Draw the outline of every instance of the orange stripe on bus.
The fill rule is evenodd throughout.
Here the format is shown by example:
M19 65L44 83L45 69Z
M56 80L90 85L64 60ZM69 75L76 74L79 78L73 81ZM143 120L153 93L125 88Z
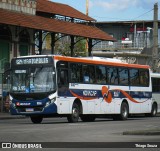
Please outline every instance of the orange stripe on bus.
M54 56L54 59L57 60L62 61L66 61L80 63L96 64L103 65L117 66L122 67L126 67L139 68L148 69L151 68L147 65L131 64L116 62L111 62L106 60L106 61L95 60L91 60L86 58L78 58L72 57L58 56Z
M104 99L107 103L111 103L113 98L112 99L112 95L109 89L105 86L103 86L102 89L102 94L104 98ZM143 103L147 101L148 99L142 102L139 102L133 98L126 92L120 89L113 89L113 91L116 90L114 91L119 91L127 98L131 101L135 103Z

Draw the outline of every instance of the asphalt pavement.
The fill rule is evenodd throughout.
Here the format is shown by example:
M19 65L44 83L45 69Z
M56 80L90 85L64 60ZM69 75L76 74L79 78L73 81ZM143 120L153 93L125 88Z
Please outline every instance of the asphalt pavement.
M11 119L17 119L22 118L26 118L26 116L20 115L11 115L10 113L6 112L0 112L0 120Z
M140 130L129 131L125 131L121 134L126 135L160 135L160 128L155 128L153 129L154 128L147 130L142 130L144 129ZM0 122L1 120L10 119L17 119L26 118L26 116L22 115L11 115L11 114L7 112L2 112L4 113L0 112ZM160 113L156 116L160 117ZM160 120L160 118L157 118L157 120Z

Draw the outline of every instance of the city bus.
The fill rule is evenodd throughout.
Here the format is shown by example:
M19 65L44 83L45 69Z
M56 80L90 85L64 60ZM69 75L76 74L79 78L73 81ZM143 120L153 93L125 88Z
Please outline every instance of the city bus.
M151 112L153 116L158 112L159 114L160 110L160 73L151 73L152 87L152 97L154 105L153 103L153 105L152 112Z
M152 89L150 71L151 73L149 66L143 65L123 63L119 59L114 59L94 57L71 57L51 55L36 55L32 56L28 56L13 58L11 62L11 87L9 95L10 99L10 111L12 115L28 115L33 123L41 123L44 117L67 117L68 122L78 122L79 118L84 122L89 122L94 121L96 117L103 116L109 116L116 120L126 120L130 114L138 114L142 113L148 115L153 115L153 109L156 102L152 100Z

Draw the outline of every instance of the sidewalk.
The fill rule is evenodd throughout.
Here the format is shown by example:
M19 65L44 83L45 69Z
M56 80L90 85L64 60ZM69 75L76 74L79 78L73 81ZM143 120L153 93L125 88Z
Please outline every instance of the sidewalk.
M26 116L20 115L12 115L9 113L5 112L1 113L0 111L0 120L9 119L15 119L26 118Z
M152 129L141 130L129 131L125 131L121 134L126 135L160 135L160 128L156 128Z

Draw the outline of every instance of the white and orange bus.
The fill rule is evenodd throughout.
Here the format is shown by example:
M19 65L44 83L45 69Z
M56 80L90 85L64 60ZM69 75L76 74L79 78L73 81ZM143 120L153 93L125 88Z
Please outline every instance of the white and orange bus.
M154 107L152 109L152 113L153 117L158 111L159 114L160 110L160 73L151 73L152 87L152 99L154 104L152 105L156 107Z
M63 117L66 116L69 122L77 122L80 117L82 121L94 121L96 117L110 115L116 120L126 120L130 114L136 114L143 113L155 116L152 111L157 110L152 99L152 87L151 82L150 69L148 65L129 64L113 59L107 59L96 57L81 58L50 55L45 56L39 55L34 56L30 56L14 58L11 62L11 71L10 110L12 115L28 115L33 123L41 123L44 117L55 116Z

